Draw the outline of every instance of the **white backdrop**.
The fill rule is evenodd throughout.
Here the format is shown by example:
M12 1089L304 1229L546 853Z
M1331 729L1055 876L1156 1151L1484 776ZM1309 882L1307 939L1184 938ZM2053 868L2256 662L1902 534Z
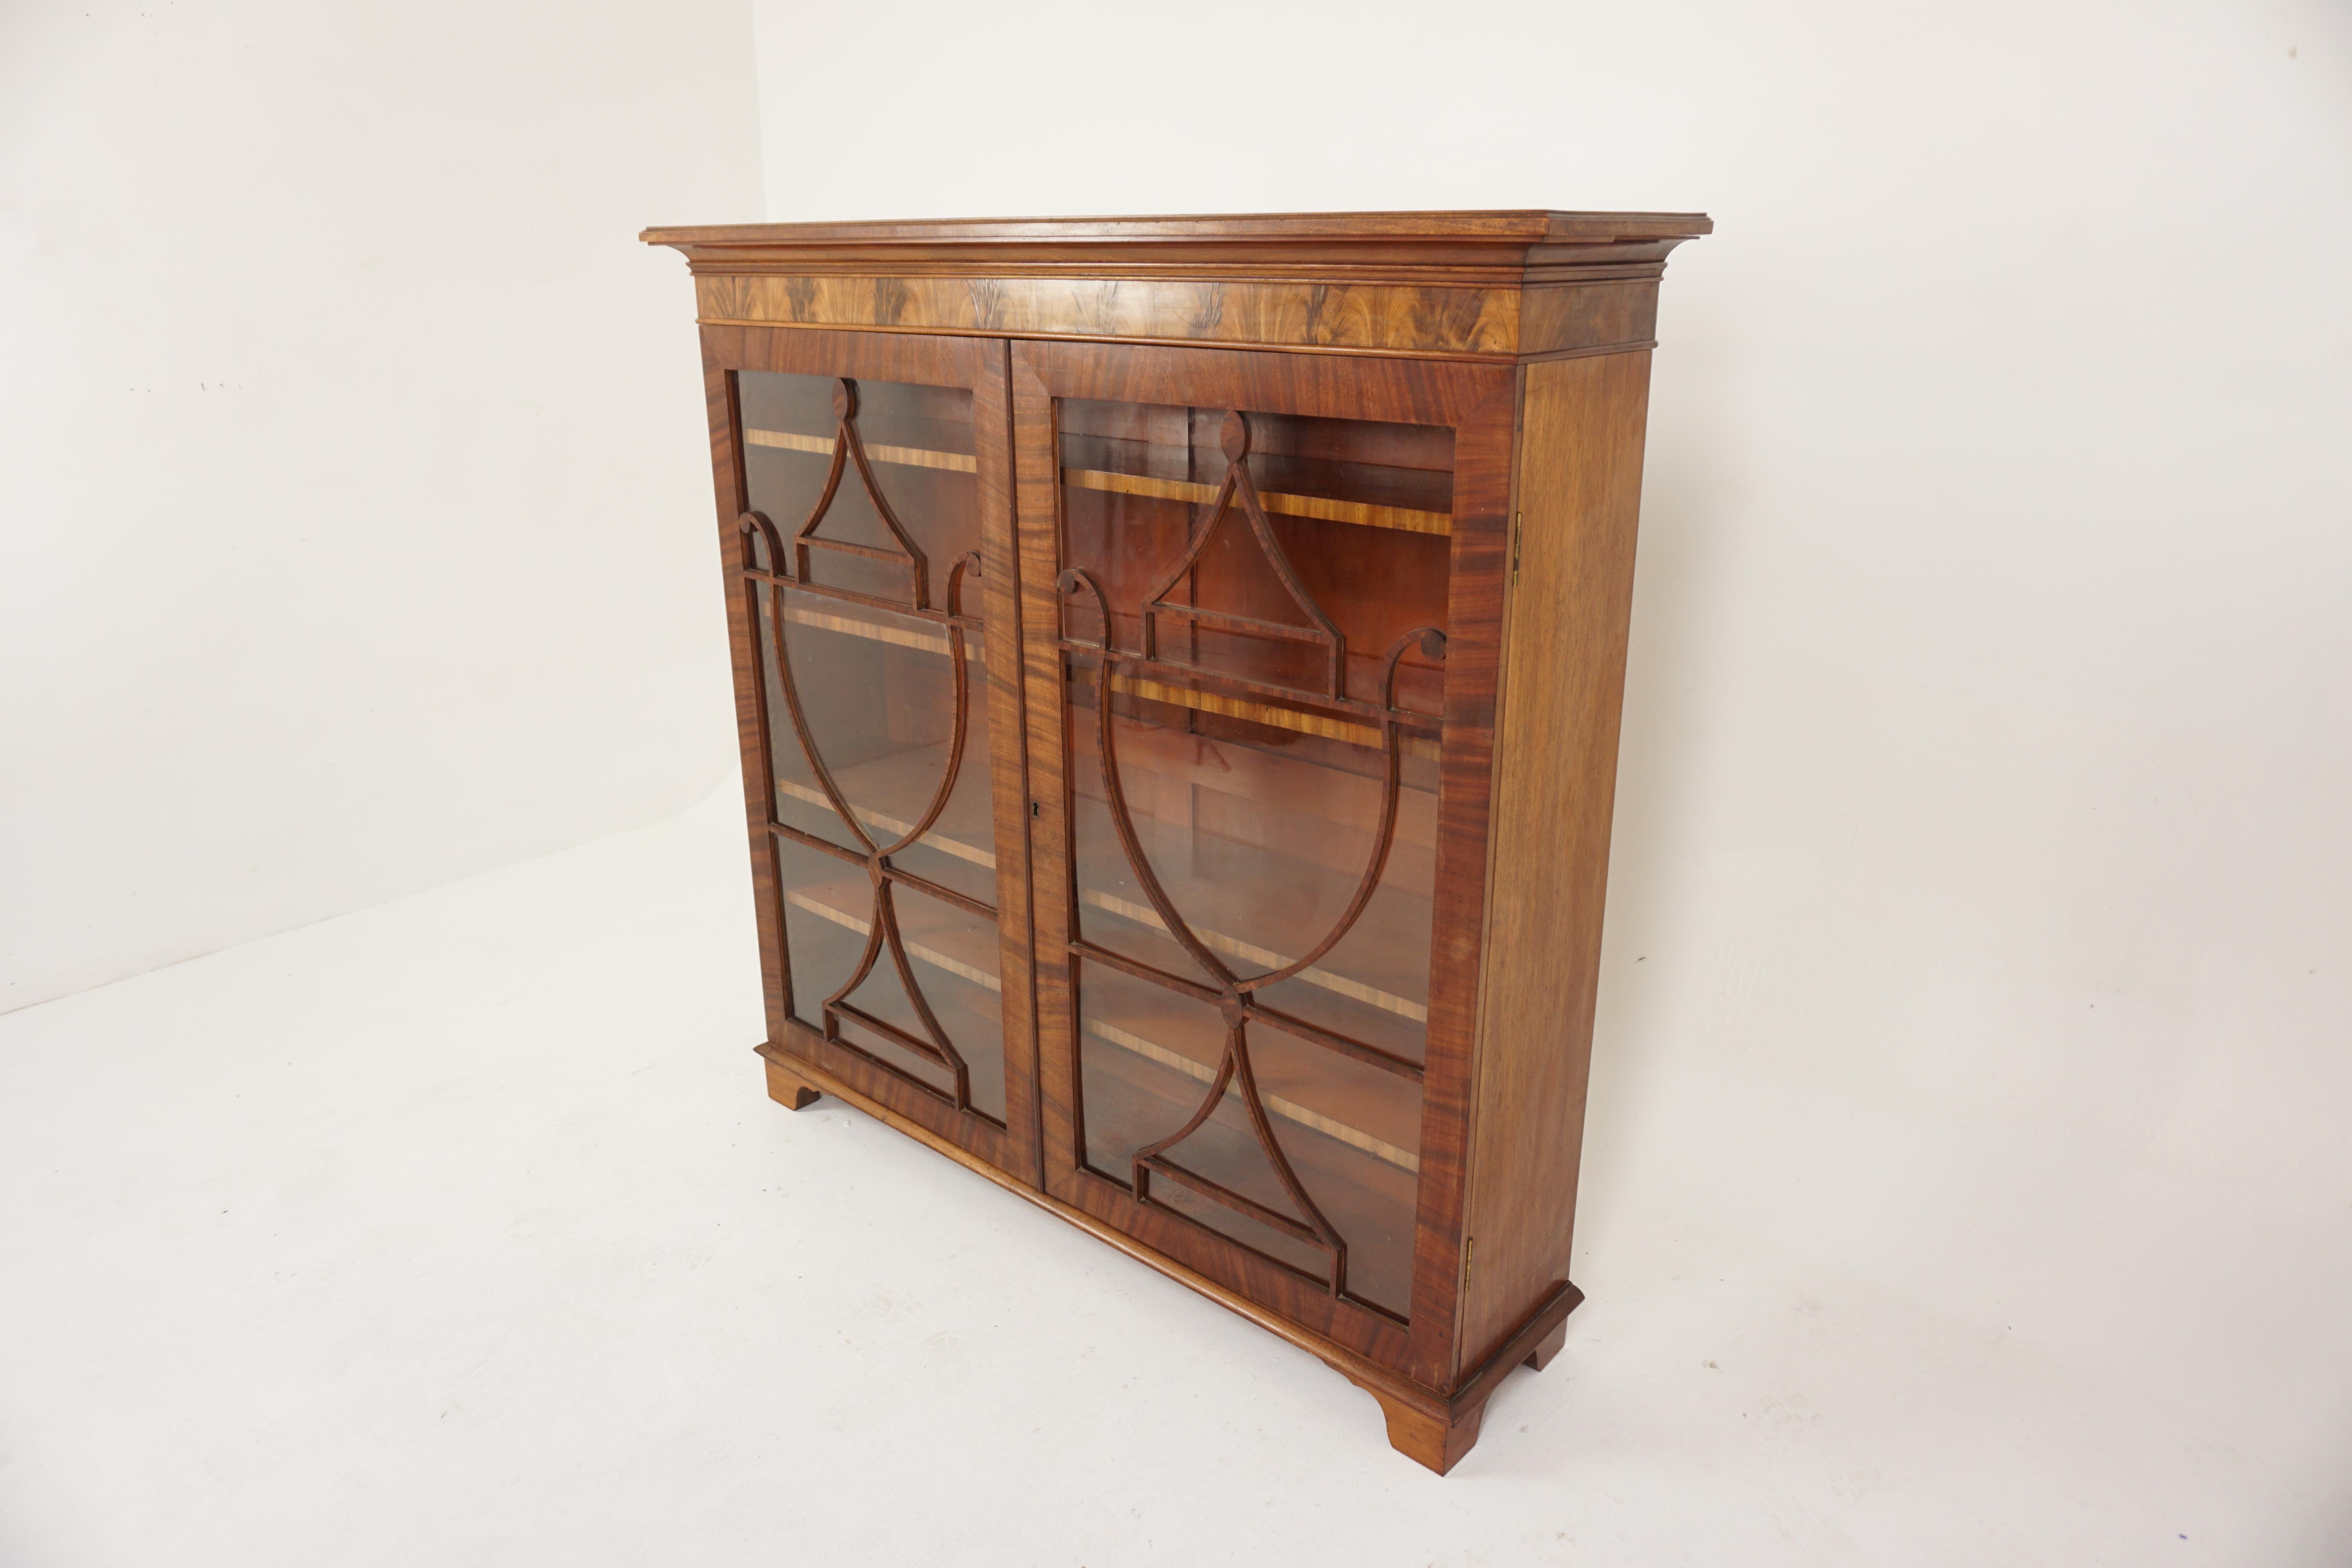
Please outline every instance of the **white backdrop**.
M268 0L172 6L16 0L0 7L0 1013L669 814L728 778L732 742L690 289L677 257L636 245L635 230L662 216L752 215L760 184L749 15L740 1L316 5Z
M2330 1496L2351 1530L2352 1360L2339 1332L2352 1276L2352 14L2339 5L2014 0L1956 8L1867 4L1397 4L853 7L757 0L769 218L1543 205L1711 212L1719 232L1677 251L1664 287L1580 1247L1592 1284L1625 1249L1672 1249L1694 1278L1740 1248L1770 1247L1960 1330L1922 1355L2048 1358L2051 1379L2115 1379L2117 1423L2173 1423L2182 1441L2266 1454L2284 1497Z
M2003 1478L2052 1476L2036 1503L2104 1525L2118 1497L2227 1495L2273 1532L2238 1561L2326 1563L2351 1533L2352 1038L2351 465L2352 22L2323 4L1652 5L844 6L793 4L158 6L17 0L0 24L0 1011L647 821L734 784L712 521L684 268L633 241L639 225L757 217L781 218L1536 205L1709 210L1720 232L1677 253L1664 295L1580 1247L1586 1323L1706 1324L1739 1301L1753 1382L1720 1410L1682 1384L1618 1408L1653 1520L1703 1499L1752 1399L1768 1469L1829 1404L1895 1405L1903 1452L1753 1505L1806 1551L1912 1489L1995 1518ZM35 1062L90 1047L60 1012Z

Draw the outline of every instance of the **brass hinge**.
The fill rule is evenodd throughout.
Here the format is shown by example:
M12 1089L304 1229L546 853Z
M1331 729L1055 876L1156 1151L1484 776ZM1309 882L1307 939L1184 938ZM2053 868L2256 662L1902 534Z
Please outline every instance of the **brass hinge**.
M1465 1293L1468 1291L1471 1283L1475 1242L1475 1237L1469 1237L1465 1240L1463 1268L1462 1288Z
M1523 513L1515 513L1512 534L1510 563L1510 584L1516 586L1519 575L1522 535L1523 531Z

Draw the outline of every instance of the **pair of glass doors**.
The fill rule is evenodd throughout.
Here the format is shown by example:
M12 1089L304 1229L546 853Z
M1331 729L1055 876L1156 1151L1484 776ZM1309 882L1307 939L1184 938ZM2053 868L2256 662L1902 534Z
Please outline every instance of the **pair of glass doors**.
M705 328L723 511L732 512L735 644L772 1039L917 1123L1266 1304L1363 1345L1398 1338L1412 1318L1438 906L1458 411L1438 366L1338 378L1300 375L1299 355L801 330Z

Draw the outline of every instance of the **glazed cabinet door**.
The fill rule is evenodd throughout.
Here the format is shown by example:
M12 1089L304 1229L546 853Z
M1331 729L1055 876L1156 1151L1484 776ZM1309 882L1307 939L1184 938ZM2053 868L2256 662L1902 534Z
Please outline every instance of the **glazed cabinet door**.
M1473 1026L1513 388L1509 366L1024 342L1013 347L1026 638L1045 1183L1052 1194L1323 1335L1435 1384L1451 1364L1468 1045Z
M993 340L706 326L703 339L722 527L728 543L732 638L772 1050L799 1058L1005 1170L1035 1182L1037 1134L1015 581L1003 342Z

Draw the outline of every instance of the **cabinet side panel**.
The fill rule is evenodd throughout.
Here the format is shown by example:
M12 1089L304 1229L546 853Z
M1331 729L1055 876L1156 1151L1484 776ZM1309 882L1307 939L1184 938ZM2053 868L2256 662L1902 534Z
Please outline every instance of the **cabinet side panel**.
M1516 580L1507 590L1486 955L1476 1047L1466 1231L1474 1248L1459 1344L1462 1367L1477 1366L1568 1276L1596 991L1638 512L1650 354L1636 353L1541 363L1526 367Z
M737 521L748 503L736 437L735 386L730 367L742 362L741 332L705 327L701 333L707 407L732 668L768 1040L782 1038L792 1006L789 969L785 962L773 844L767 827L773 810L764 752L767 719L751 608L740 587L743 542Z

